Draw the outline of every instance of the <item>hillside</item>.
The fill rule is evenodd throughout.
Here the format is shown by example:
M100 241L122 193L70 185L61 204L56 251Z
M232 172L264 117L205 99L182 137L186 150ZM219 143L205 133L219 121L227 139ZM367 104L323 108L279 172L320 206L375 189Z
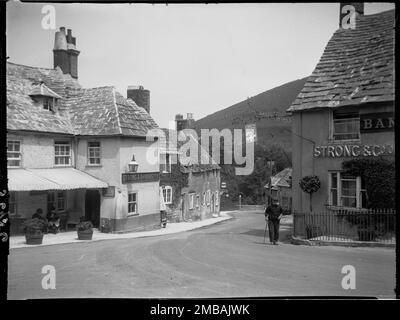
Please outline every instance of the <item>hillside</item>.
M237 128L244 128L246 124L252 124L256 122L258 141L263 144L280 144L287 150L291 150L291 124L290 117L287 116L286 111L297 96L303 87L307 78L303 78L285 84L266 91L255 96L214 113L196 121L194 125L196 130L203 128L215 128L219 129L228 128L232 129Z

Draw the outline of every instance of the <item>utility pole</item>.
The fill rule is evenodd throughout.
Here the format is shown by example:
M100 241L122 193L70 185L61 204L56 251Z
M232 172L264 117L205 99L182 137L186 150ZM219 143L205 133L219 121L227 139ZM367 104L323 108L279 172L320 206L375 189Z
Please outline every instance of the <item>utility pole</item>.
M273 167L274 161L271 160L267 158L267 165L270 169L269 184L269 192L268 205L271 205L272 201L272 183Z

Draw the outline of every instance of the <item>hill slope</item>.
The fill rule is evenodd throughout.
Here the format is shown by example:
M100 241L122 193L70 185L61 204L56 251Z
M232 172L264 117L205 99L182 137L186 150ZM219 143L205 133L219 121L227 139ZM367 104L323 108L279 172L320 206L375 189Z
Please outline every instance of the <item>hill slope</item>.
M194 126L196 130L203 128L215 128L220 129L227 128L231 129L238 128L244 128L246 124L256 124L257 130L258 142L265 144L280 144L287 150L291 150L291 126L290 117L287 116L286 111L297 96L303 87L307 78L303 78L285 84L266 91L255 96L207 116L195 122Z

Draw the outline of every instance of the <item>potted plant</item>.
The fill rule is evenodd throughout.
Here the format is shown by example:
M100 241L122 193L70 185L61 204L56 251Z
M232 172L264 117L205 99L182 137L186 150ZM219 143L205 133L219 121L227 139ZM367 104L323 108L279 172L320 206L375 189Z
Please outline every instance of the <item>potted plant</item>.
M82 221L78 223L76 227L78 235L78 239L81 240L90 240L92 239L93 231L93 226L92 222L88 221Z
M29 219L23 222L23 230L25 234L27 244L34 245L42 244L43 236L47 226L47 224L46 220L37 218L32 218L34 219Z
M307 193L309 194L310 202L310 213L309 213L311 221L306 221L306 228L307 238L309 239L317 237L321 235L322 235L321 231L319 226L314 223L314 217L312 211L312 195L320 189L321 183L319 177L315 175L304 176L299 182L299 185L303 192Z

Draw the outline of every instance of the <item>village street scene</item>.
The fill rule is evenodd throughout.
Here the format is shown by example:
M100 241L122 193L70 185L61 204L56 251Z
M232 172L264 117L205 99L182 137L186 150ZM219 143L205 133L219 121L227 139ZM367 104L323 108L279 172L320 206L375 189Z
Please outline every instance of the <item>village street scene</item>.
M54 4L13 2L6 5L7 49L6 78L6 142L7 166L0 225L3 245L7 245L7 282L7 299L16 300L54 298L176 298L359 297L396 298L395 89L395 7L393 3L190 4Z

